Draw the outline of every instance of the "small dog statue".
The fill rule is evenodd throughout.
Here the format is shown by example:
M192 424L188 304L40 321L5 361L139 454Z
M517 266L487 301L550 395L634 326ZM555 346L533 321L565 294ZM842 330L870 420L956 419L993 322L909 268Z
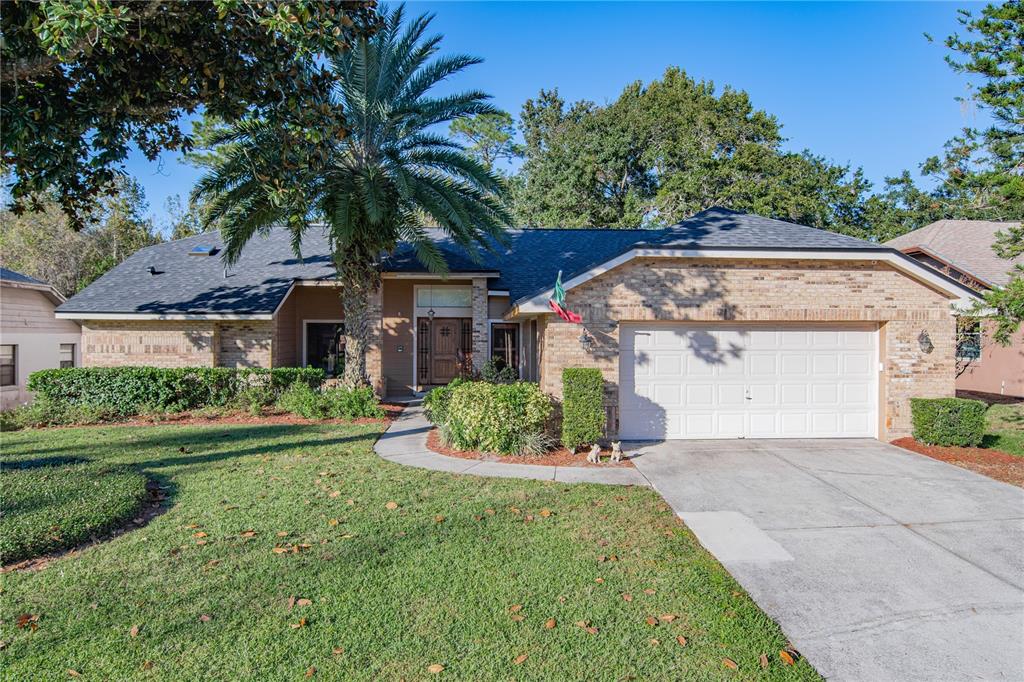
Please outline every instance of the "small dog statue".
M590 451L587 456L587 460L588 462L597 464L600 463L600 452L601 450L600 445L595 443L592 447Z
M610 461L613 463L621 462L622 458L621 441L613 441L612 444L612 449Z

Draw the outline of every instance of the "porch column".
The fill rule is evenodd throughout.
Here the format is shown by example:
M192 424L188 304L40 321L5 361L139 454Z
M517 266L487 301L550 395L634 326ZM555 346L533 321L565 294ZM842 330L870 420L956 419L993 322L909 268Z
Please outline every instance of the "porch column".
M382 326L383 322L382 315L382 295L384 283L382 282L380 287L371 294L367 312L370 322L366 351L366 372L371 385L378 396L382 397L386 395L387 388L384 380L382 362L383 341Z
M488 287L486 278L473 278L472 283L472 338L473 366L476 371L480 371L488 359L489 346L488 331Z

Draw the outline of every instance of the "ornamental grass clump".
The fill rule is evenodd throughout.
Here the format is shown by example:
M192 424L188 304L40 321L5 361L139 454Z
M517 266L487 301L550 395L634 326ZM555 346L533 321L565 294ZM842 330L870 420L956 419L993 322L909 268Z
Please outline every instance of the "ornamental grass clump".
M543 436L552 411L551 399L541 391L538 385L527 382L496 384L480 381L460 382L447 393L439 394L432 399L431 418L440 427L451 446L461 450L476 450L506 454L537 454L538 444L544 442Z

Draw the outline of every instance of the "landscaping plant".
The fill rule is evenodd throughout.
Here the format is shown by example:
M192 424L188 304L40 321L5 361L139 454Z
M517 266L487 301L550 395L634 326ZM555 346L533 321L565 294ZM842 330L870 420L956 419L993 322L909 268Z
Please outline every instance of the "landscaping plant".
M447 412L443 427L446 437L453 447L462 450L478 450L508 454L523 454L526 434L543 434L552 411L551 399L535 384L523 381L511 384L494 384L482 381L468 381L460 384L453 389L447 403Z
M603 402L603 377L601 371L595 368L565 368L562 375L563 387L562 420L562 444L572 452L583 445L594 444L603 436L606 419Z
M911 402L913 429L913 437L920 442L932 445L970 447L981 446L985 434L987 405L981 401L955 398L937 398L933 399L913 398Z
M302 382L296 382L280 396L276 403L278 408L308 419L320 419L337 418L344 419L367 418L381 418L385 416L372 389L368 387L361 387L352 389L341 387L317 390Z

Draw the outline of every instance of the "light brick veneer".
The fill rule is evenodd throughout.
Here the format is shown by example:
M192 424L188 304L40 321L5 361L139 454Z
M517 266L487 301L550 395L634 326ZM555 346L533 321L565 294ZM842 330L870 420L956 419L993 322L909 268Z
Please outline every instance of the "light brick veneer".
M910 396L945 396L954 394L954 322L946 297L883 263L832 261L741 261L654 258L633 260L567 292L567 306L583 316L586 329L597 339L591 351L584 351L579 341L581 328L550 316L542 328L540 355L542 389L560 398L562 368L585 365L601 369L606 381L606 402L613 413L617 413L619 372L619 323L636 321L777 322L878 322L881 330L880 435L885 440L910 433ZM929 355L920 350L917 338L924 329L936 347Z
M219 336L220 340L218 366L241 368L249 367L262 367L267 368L272 366L272 341L274 334L274 322L267 320L218 322Z
M82 366L101 366L145 365L163 367L214 366L239 367L271 367L273 327L272 321L204 321L153 320L139 321L105 320L84 320L82 327Z
M487 278L474 278L472 282L472 358L474 369L480 371L489 359L488 298Z

